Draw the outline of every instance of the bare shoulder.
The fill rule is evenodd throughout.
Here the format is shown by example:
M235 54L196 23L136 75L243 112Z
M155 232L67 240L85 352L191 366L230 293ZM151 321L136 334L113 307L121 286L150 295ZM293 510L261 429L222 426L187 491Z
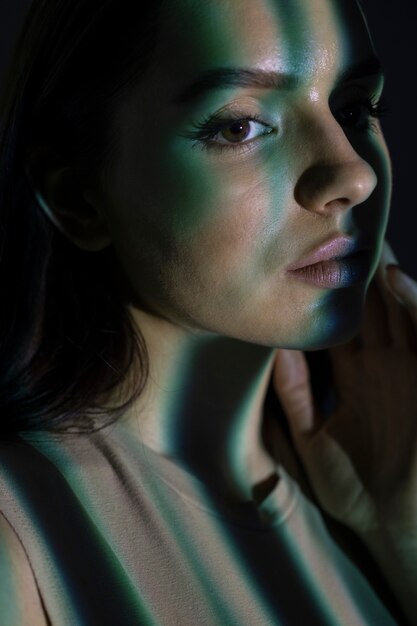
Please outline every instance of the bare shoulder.
M50 622L44 611L33 573L25 551L20 540L15 531L4 515L0 511L0 623L5 626L13 626L17 624L24 626L51 626Z

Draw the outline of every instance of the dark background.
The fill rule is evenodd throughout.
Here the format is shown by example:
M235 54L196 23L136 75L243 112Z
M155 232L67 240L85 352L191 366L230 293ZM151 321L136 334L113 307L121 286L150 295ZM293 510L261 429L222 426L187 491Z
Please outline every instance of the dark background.
M388 238L399 260L405 269L417 278L417 172L416 168L417 134L417 114L416 110L417 86L417 0L363 0L366 9L373 38L387 76L385 103L389 109L383 120L383 126L393 162L394 180L393 202L388 232ZM9 57L15 35L30 0L0 0L0 82Z

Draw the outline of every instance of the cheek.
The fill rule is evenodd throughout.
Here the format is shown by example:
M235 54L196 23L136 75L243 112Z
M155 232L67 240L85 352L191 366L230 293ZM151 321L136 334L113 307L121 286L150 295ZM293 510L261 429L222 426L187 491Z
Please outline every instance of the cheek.
M306 210L296 207L293 190L295 165L287 155L265 150L238 162L213 157L199 150L184 150L184 145L173 142L168 149L155 149L157 157L144 160L130 152L118 174L118 192L113 195L112 211L114 242L125 270L139 299L155 312L174 321L187 322L192 326L270 345L293 347L322 346L331 338L331 343L350 333L359 320L363 294L352 292L343 303L339 293L332 298L288 282L282 267L295 260L310 239L318 240L322 232L311 233L311 217ZM375 168L379 181L374 200L350 213L349 220L354 220L356 229L382 234L385 229L390 187L389 162L384 144L376 139L375 144L365 143L358 152ZM343 317L343 311L349 311L349 321Z
M187 302L188 306L205 305L210 302L238 304L253 291L264 270L265 251L271 236L270 191L267 185L247 178L244 184L235 179L232 184L218 177L209 193L203 194L189 204L179 192L171 209L176 217L169 230L175 253L170 259L165 259L164 273L168 275L167 287L173 290L171 296L176 297L181 296L181 290L192 296L194 302ZM190 220L190 214L195 218ZM161 250L161 256L165 253Z
M184 157L184 150L174 151L165 170L160 170L157 178L164 180L164 186L157 199L159 219L166 224L176 244L179 254L190 255L199 265L199 260L206 260L206 265L214 268L221 266L230 270L246 270L258 259L260 263L271 241L284 225L291 210L292 190L286 166L277 163L277 158L272 159L265 149L244 158L214 153L209 154L198 148L188 151Z
M322 327L322 317L317 310L317 295L289 283L282 269L291 260L295 260L305 245L299 241L308 235L309 221L305 211L295 208L290 159L274 154L240 161L240 165L222 164L197 154L186 158L182 154L149 170L139 184L136 170L129 175L124 169L120 195L115 203L115 243L124 268L141 303L158 314L173 321L271 346L282 345L287 341L294 345L309 343L312 333L312 321L318 320L317 325Z
M146 184L133 183L138 177L130 176L129 193L117 201L124 208L116 226L119 255L138 295L156 311L200 319L206 324L208 319L228 317L253 306L265 297L265 288L269 275L276 271L282 261L279 251L284 249L288 241L285 231L290 212L291 187L284 171L277 176L277 168L260 163L253 159L237 166L218 162L199 151L187 158L180 154L154 169L143 179ZM127 189L126 178L120 188Z

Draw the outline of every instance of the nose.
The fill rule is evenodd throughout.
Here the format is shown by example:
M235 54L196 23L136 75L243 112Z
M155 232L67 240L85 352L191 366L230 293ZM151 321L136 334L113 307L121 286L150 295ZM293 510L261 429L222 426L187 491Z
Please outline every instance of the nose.
M374 190L377 184L377 176L370 164L360 157L355 151L344 134L342 139L333 135L333 142L331 136L327 151L322 145L319 149L319 156L304 170L295 187L295 198L298 204L305 209L319 214L326 215L351 208L366 201ZM345 145L341 148L340 141L344 141ZM327 159L321 156L327 153Z

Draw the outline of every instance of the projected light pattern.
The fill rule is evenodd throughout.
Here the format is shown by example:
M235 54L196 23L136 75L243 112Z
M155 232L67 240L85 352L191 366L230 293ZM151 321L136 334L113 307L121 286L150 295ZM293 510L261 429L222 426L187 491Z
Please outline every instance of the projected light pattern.
M52 623L86 625L107 624L151 626L206 624L223 626L299 624L308 615L310 625L391 625L395 624L361 573L332 540L319 513L282 466L276 466L280 479L276 487L258 507L252 502L228 502L219 494L210 494L201 481L145 446L132 436L132 431L121 423L86 439L75 437L60 438L43 433L16 444L1 447L2 465L0 480L2 499L13 498L11 523L23 539Z
M251 20L231 2L187 2L170 6L153 68L118 110L118 156L109 179L108 216L115 248L132 286L147 308L135 317L149 348L152 375L142 397L124 420L89 436L25 435L20 442L0 445L0 505L23 543L53 626L301 626L391 626L396 623L385 605L391 602L379 580L370 582L366 569L341 548L318 508L307 495L290 441L279 431L280 453L272 460L276 483L260 501L241 495L251 487L254 457L267 465L261 442L264 397L276 347L318 349L342 342L358 331L366 291L376 267L387 223L390 189L390 165L382 135L361 124L346 124L346 84L341 95L336 87L336 74L352 68L371 47L354 3L347 0L258 0ZM336 230L369 240L369 265L366 278L350 274L339 287L325 288L294 278L286 268ZM213 124L227 107L253 116L260 139L240 152L214 146ZM279 89L244 85L236 68L258 66L292 75ZM199 84L178 94L178 74L182 81L208 70ZM365 76L366 90L380 94L380 74L371 86ZM232 68L218 85L219 68ZM254 1L245 0L248 12Z

